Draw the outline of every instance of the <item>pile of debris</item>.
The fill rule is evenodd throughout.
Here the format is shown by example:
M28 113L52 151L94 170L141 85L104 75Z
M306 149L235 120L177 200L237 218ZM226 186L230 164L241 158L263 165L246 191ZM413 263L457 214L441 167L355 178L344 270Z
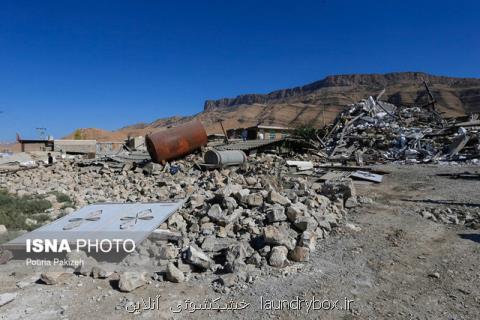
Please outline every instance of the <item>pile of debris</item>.
M381 163L401 160L409 163L439 161L461 161L480 157L480 145L479 134L480 122L477 115L473 115L466 121L462 119L443 119L436 111L426 107L401 107L371 97L358 103L351 105L337 117L333 124L328 128L323 139L326 153L331 160L352 160L361 165L365 163Z
M468 228L475 229L480 229L480 208L476 206L469 207L465 205L449 205L448 203L442 204L440 201L439 206L433 207L421 207L416 209L415 212L419 214L423 217L431 220L436 222L440 222L445 224L462 225Z
M345 221L346 208L357 204L357 196L351 179L321 183L305 177L288 174L289 170L284 159L275 155L259 155L249 157L249 162L238 166L214 170L203 170L195 164L202 160L195 154L163 165L152 163L137 168L128 163L110 168L110 162L101 161L93 162L88 165L83 161L64 161L51 166L40 167L33 171L21 171L6 175L0 175L0 187L17 194L47 194L51 191L61 192L72 198L74 208L63 208L56 205L51 213L51 220L86 204L100 202L150 202L187 198L185 206L174 214L118 266L122 271L120 277L131 277L130 270L155 270L149 274L155 278L181 282L199 274L220 275L216 285L221 284L221 288L229 287L240 281L252 281L252 276L291 265L296 262L308 261L318 239L324 238ZM92 270L87 270L83 267L82 273L92 274Z

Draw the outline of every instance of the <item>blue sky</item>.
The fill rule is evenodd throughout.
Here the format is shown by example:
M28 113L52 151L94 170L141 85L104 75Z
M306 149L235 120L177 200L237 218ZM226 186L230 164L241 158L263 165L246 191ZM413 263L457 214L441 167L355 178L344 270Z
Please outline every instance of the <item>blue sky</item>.
M238 95L245 93L263 93L282 88L306 84L330 74L361 73L380 73L398 71L423 71L440 75L467 77L480 77L480 5L478 1L329 1L167 1L12 1L4 0L0 6L0 111L0 141L14 140L16 131L29 138L37 137L35 127L46 127L50 134L60 138L79 127L93 127L113 129L140 122L150 122L161 117L192 114L202 111L204 100Z

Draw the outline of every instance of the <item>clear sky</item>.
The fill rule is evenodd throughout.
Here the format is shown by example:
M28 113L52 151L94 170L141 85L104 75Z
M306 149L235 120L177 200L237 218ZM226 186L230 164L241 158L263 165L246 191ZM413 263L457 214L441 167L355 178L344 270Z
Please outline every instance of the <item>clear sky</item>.
M3 0L0 6L0 141L14 141L16 131L26 138L37 138L36 127L46 127L54 137L61 137L80 127L116 129L126 125L174 115L188 115L200 112L206 99L230 97L245 93L266 93L273 90L305 84L332 74L359 73L380 73L398 71L424 71L433 74L464 77L480 77L480 1L424 1L418 0L348 1L344 0L292 1L152 1L143 0L119 1L83 0L41 1Z

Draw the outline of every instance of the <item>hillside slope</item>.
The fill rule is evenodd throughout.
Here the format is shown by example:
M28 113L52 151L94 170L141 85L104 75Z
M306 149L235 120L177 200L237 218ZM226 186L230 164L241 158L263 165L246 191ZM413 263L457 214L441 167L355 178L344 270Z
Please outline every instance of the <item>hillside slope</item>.
M372 95L377 95L382 89L387 89L381 99L395 104L407 106L424 104L428 98L422 80L426 80L437 101L439 110L447 116L455 116L480 112L480 79L470 78L457 78L431 75L419 72L403 72L399 73L339 75L329 76L324 79L304 86L279 90L266 94L246 94L235 97L215 100L207 100L204 105L204 110L194 116L159 119L149 124L138 124L122 128L114 132L102 131L99 140L114 140L131 135L141 135L159 130L195 118L203 122L209 133L221 133L220 119L227 129L255 125L259 123L292 127L308 124L320 127L329 122L347 105ZM84 129L85 135L94 138L95 134L94 129Z

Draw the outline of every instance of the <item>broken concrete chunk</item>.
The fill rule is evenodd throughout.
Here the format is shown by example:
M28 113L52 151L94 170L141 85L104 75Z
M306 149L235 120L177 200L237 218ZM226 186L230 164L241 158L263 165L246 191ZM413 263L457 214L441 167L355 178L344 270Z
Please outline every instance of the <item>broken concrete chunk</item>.
M287 247L281 246L276 246L272 248L269 259L269 265L274 267L281 268L287 265L288 263L287 257L288 251Z
M214 236L207 236L203 241L201 247L205 252L218 252L226 249L237 242L237 240L230 238L218 238Z
M247 204L251 207L259 207L263 205L263 196L259 193L251 193L253 194L249 194L247 198Z
M283 230L281 230L274 226L270 225L266 227L265 227L263 231L263 235L266 243L268 244L277 245L281 245L286 247L290 249L294 249L294 243L293 245L292 240L289 236L288 233Z
M209 257L202 251L200 249L191 245L190 244L185 251L185 258L186 262L191 264L202 269L208 269L214 264L213 260Z
M318 224L314 217L310 217L304 216L296 219L294 223L293 223L296 229L303 232L304 231L312 231L316 229Z
M104 270L104 269L98 266L94 266L92 269L91 273L93 278L98 279L103 279L108 278L108 277L110 274L111 273Z
M51 285L55 285L61 282L65 274L66 273L60 272L45 272L40 275L40 279L44 284Z
M273 204L277 203L278 204L285 206L290 204L291 202L289 199L281 195L277 192L273 190L269 192L268 197L268 201Z
M175 259L178 255L178 249L173 244L169 243L168 244L160 246L159 248L158 257L161 259L169 260L171 259Z
M285 209L282 205L276 204L274 204L272 208L270 208L266 215L269 222L271 223L285 221L287 220L287 216L285 214Z
M140 287L146 285L147 281L144 274L139 272L124 272L120 274L120 279L118 285L120 291L125 292L130 292Z
M184 281L185 279L185 277L182 271L177 268L173 263L169 263L167 266L166 274L166 278L167 280L175 283L179 283Z
M317 236L315 233L316 232L309 231L305 231L301 234L298 245L306 247L310 249L310 251L314 251L316 246Z
M293 261L300 262L304 262L309 260L310 249L308 247L298 246L297 245L289 254L289 258Z
M346 207L344 208L353 208L357 206L358 204L357 197L349 197L345 202L344 206Z
M219 204L214 204L209 210L207 214L210 219L215 222L222 226L226 226L226 225L235 221L236 221L243 212L243 208L238 208L234 210L231 214L229 214L225 211L223 211Z
M247 203L248 195L250 194L250 190L248 189L243 189L235 193L235 199L241 203Z

